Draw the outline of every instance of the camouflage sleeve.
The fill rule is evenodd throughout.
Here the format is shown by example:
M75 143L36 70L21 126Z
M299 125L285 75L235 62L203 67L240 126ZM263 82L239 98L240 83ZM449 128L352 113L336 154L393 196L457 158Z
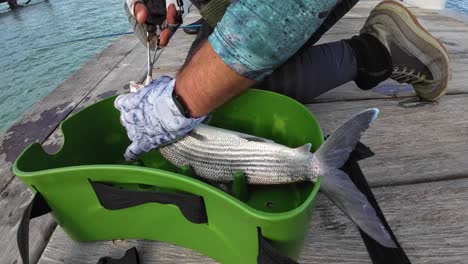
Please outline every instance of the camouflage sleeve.
M209 38L209 42L215 51L230 68L249 79L260 80L270 74L296 52L310 37L321 24L329 11L335 6L338 0L311 0L289 1L267 0L233 0L223 17L216 27L213 33Z

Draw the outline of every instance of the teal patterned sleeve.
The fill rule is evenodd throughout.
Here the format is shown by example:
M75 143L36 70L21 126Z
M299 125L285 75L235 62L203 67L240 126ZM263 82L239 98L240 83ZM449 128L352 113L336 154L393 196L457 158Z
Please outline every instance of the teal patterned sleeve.
M311 36L321 24L329 11L336 5L337 0L247 0L233 0L223 17L209 38L209 42L214 50L229 67L240 74L250 79L259 80L270 74L296 52Z

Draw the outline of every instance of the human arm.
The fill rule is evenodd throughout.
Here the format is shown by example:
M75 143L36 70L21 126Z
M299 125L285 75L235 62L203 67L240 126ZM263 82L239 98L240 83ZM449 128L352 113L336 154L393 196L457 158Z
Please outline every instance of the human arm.
M330 8L335 4L330 1L306 0L302 1L315 6L304 7L302 2L296 3L289 1L260 0L240 0L232 3L222 20L217 26L207 42L203 43L198 51L176 77L175 82L171 82L169 89L175 89L175 94L181 98L192 118L180 119L181 113L172 112L167 115L159 115L149 107L146 111L149 117L163 120L164 123L173 126L169 137L160 137L148 146L144 145L138 148L139 154L154 148L183 136L200 122L189 122L194 118L203 119L205 115L227 101L270 73L296 52L320 24L319 14L326 8ZM128 115L129 119L123 122L128 131L141 131L141 127L151 133L163 133L168 132L158 126L145 126L151 122L133 122L131 111L125 111L124 115ZM150 142L152 137L143 140L140 136L132 138L132 146L139 146L139 142ZM294 21L288 21L288 17L296 13L300 6L302 10L294 16ZM165 100L163 104L174 105L173 100ZM311 27L304 27L307 23ZM324 5L318 7L317 3ZM270 10L264 10L267 6ZM263 12L263 16L257 16ZM258 4L249 3L254 1Z
M176 93L180 94L193 116L200 116L208 113L245 89L272 72L289 58L303 45L322 22L320 14L334 7L333 1L305 0L301 2L266 0L240 0L232 3L210 37L209 42L205 42L191 60L177 76L176 87Z
M207 114L227 101L231 98L240 93L256 82L241 75L233 70L225 64L212 48L208 41L202 43L200 49L194 55L191 60L176 77L175 93L180 96L185 103L187 109L192 117L200 117Z

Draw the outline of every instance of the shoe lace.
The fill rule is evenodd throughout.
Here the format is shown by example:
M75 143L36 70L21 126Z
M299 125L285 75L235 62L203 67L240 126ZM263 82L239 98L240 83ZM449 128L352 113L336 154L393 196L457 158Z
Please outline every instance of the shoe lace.
M417 71L417 74L415 69L408 70L408 68L404 67L400 69L399 67L394 67L391 77L393 79L401 83L405 83L412 84L421 82L426 80L427 76L418 72Z

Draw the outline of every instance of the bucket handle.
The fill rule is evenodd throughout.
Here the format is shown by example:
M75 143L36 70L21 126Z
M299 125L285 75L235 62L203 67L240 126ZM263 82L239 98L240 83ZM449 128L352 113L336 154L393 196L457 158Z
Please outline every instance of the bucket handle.
M132 207L146 203L153 202L164 204L172 204L177 206L186 219L193 223L208 223L206 209L203 197L190 194L162 192L137 191L121 189L104 183L90 181L99 201L104 208L111 210L117 210ZM52 210L40 192L36 192L34 197L23 213L17 232L17 243L21 259L24 264L29 264L29 228L30 220L50 213ZM138 260L135 261L134 254L124 257L124 262L117 261L113 263L138 263ZM130 258L134 262L125 262Z
M109 210L116 210L123 209L147 203L171 204L177 206L185 218L189 221L196 224L200 224L208 222L205 204L202 196L195 195L191 194L171 192L159 192L143 191L123 189L116 187L106 183L90 181L100 203L103 207Z
M38 192L36 192L35 196L25 210L21 219L17 232L17 242L20 255L23 264L29 264L29 228L30 220L34 218L42 216L51 212L51 209L42 195ZM100 259L97 264L139 264L139 257L136 248L130 248L121 259L112 259L108 257L104 257Z
M22 260L24 264L29 264L29 224L31 219L47 214L52 211L51 209L43 197L38 191L36 193L33 199L24 211L17 231L17 242L20 255Z

